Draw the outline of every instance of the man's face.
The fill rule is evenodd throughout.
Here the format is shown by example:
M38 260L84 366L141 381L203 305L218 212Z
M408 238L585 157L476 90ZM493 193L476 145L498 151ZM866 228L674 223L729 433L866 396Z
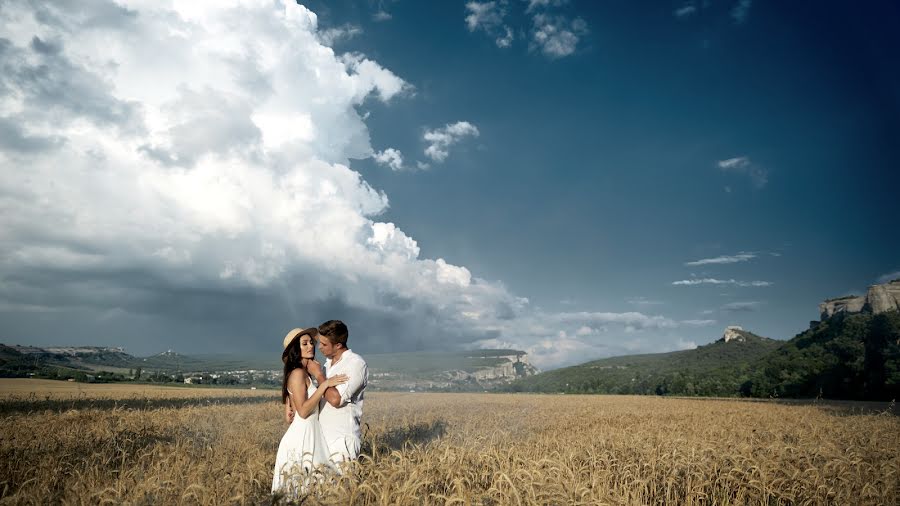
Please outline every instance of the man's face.
M318 347L319 349L325 357L330 359L333 358L334 354L336 350L334 344L332 344L328 337L323 335L320 335Z

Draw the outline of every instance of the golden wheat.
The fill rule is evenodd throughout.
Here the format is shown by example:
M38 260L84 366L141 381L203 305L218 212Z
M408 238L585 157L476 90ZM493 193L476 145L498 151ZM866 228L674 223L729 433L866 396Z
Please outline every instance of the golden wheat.
M646 397L459 394L372 394L366 399L364 455L348 473L327 483L314 484L302 501L311 504L892 504L900 503L900 421L893 415L852 413L828 407ZM269 495L275 451L285 428L276 392L266 392L272 399L248 404L231 404L221 395L215 403L142 408L112 407L36 411L22 403L0 415L0 504L190 504L279 503L286 499Z

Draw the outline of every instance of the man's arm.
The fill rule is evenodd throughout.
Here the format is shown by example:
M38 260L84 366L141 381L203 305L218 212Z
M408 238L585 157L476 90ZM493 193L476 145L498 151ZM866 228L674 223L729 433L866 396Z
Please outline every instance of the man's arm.
M307 362L306 367L312 377L315 378L317 384L322 385L327 380L322 367L319 361L311 360ZM322 396L329 404L336 407L340 407L341 394L337 390L335 387L330 387L325 390Z
M344 384L329 388L323 396L329 404L336 408L340 408L348 402L352 396L362 388L367 376L367 365L361 361L355 361L343 372L349 376L349 380Z
M331 387L326 390L323 396L328 403L334 407L339 408L342 404L342 398L341 394L336 387Z

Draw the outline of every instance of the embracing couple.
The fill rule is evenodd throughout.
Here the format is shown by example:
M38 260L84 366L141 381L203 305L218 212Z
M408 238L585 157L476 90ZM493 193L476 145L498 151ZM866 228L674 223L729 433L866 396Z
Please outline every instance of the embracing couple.
M279 445L275 463L272 491L293 494L301 493L307 486L313 473L321 477L326 471L341 472L341 464L358 458L361 444L360 421L368 373L366 362L347 347L348 329L340 320L330 320L317 327L292 329L284 338L282 359L284 366L282 393L285 420L290 424ZM316 340L319 349L327 359L323 367L315 358Z

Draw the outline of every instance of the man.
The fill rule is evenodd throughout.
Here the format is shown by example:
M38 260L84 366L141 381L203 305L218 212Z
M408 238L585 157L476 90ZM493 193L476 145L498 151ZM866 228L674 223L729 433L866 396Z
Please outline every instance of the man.
M324 366L327 378L340 374L345 374L349 377L347 382L336 387L329 387L325 392L320 410L319 419L331 456L331 460L336 464L357 459L361 445L360 421L362 414L364 394L368 379L367 365L362 358L347 348L348 330L345 324L339 320L329 320L318 327L319 337L319 349L327 359Z

